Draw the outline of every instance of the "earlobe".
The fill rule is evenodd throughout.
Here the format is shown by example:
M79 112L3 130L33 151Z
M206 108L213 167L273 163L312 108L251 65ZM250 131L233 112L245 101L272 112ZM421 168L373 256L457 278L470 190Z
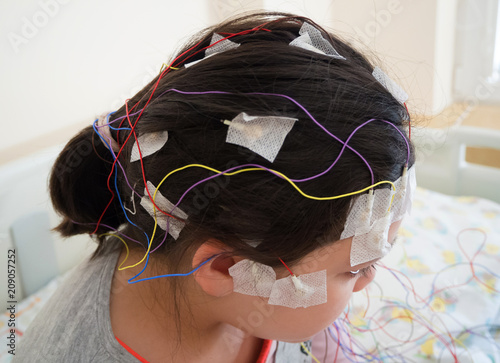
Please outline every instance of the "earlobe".
M192 263L194 269L209 258L215 256L207 263L194 273L194 278L203 291L210 295L217 297L225 296L233 292L233 279L229 274L228 269L237 262L234 257L230 255L220 242L212 240L208 240L200 246L194 255Z

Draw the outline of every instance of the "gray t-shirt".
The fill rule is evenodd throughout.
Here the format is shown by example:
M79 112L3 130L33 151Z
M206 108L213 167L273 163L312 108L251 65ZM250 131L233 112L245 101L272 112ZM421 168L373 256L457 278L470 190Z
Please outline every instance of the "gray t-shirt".
M108 363L112 362L135 363L139 362L115 339L111 325L109 307L111 283L120 249L115 245L108 248L108 253L92 261L88 258L71 273L37 315L28 328L18 346L13 363L69 363L90 363Z
M138 359L128 352L116 339L112 331L109 308L112 279L120 250L120 245L109 244L105 248L104 254L91 261L89 257L76 268L61 285L37 315L28 328L18 346L12 363L139 363ZM301 348L300 344L279 342L274 341L272 349L265 361L279 363L308 363L312 360Z

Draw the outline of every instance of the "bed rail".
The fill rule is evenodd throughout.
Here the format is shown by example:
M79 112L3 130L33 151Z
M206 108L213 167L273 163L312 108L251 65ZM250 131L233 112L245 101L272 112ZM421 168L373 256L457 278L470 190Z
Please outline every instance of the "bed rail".
M500 169L473 163L466 161L466 150L467 146L500 150L500 131L491 129L462 126L444 129L418 128L412 132L413 140L416 146L417 164L417 181L419 186L446 194L453 195L467 195L481 197L500 202Z

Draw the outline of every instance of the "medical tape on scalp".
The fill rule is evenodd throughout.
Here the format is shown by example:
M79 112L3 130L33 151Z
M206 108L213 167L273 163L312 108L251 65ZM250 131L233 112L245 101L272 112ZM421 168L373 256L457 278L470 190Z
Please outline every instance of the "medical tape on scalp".
M131 153L131 157L130 162L133 162L139 160L141 156L139 153L139 147L143 158L144 158L155 153L159 150L165 145L168 140L168 131L163 131L161 132L157 132L147 133L139 136L138 139L134 144ZM137 142L139 146L138 148Z
M135 190L136 184L134 184L134 186L131 190L130 203L132 204L133 208L133 210L129 209L126 205L123 206L125 210L131 214L131 215L135 215L136 213L135 197L134 193L136 193Z
M120 147L116 140L112 137L109 125L109 115L112 113L108 113L106 114L102 114L102 115L98 117L97 124L97 129L101 137L107 142L103 144L109 149L108 145L110 146L112 151L116 153L120 151Z
M220 35L216 33L214 33L211 40L210 47L205 50L205 54L206 56L210 56L214 54L223 52L232 49L238 48L241 45L228 39L224 39L225 37Z
M185 224L183 221L175 219L164 214L160 211L156 209L156 219L158 226L169 234L175 239L177 239ZM158 191L156 194L154 202L160 209L181 219L186 220L189 216L178 207L176 207ZM140 203L143 208L149 213L152 218L155 218L155 208L148 195L146 188L144 190L144 195L141 199ZM153 196L157 188L149 181L147 183L150 194Z
M377 81L388 91L389 91L396 100L402 104L404 104L408 99L408 94L395 82L384 72L377 66L373 70L372 74Z
M233 278L233 291L244 294L254 296L269 297L274 283L276 280L276 275L274 270L269 266L245 259L235 264L228 269L229 273Z
M340 55L326 39L324 39L321 33L318 29L306 22L305 21L299 31L300 36L296 38L289 43L289 45L298 47L321 54L330 56L337 59L341 59L346 60L346 58Z
M228 122L229 126L226 139L226 142L242 146L248 148L271 162L274 161L288 133L289 133L297 119L288 117L270 116L250 116L245 113L239 113L232 121Z
M322 270L316 272L295 276L295 275L276 280L272 289L268 304L273 305L278 305L296 309L300 307L304 308L322 304L327 302L326 274L326 270Z
M194 61L183 65L187 68L216 54L232 49L234 49L240 46L240 44L234 42L216 33L214 33L211 40L210 47L205 50L205 57L199 60Z
M364 194L355 199L350 211L340 239L344 239L353 237L351 246L350 259L351 266L357 265L383 257L391 250L392 246L388 241L388 233L391 224L400 220L407 214L411 213L411 203L416 186L415 167L413 166L402 174L403 175L394 182L395 192L391 189L378 189L367 194ZM391 199L394 197L391 205Z
M307 307L322 304L327 301L326 277L326 270L301 275L297 276L293 275L288 277L276 280L276 275L273 269L269 266L245 259L239 262L227 269L233 278L233 291L248 295L269 298L268 304L288 307L292 308Z

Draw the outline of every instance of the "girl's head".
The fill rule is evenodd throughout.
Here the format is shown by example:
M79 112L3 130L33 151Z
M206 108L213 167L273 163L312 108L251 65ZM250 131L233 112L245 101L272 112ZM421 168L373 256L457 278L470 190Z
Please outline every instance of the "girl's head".
M93 257L103 254L105 244L121 244L120 240L107 236L119 227L132 254L139 255L150 251L148 263L161 273L187 272L213 255L218 255L203 266L195 276L159 278L173 292L183 292L181 287L187 280L197 283L207 295L226 298L232 289L228 268L243 258L272 267L279 278L288 275L284 263L297 275L327 269L328 301L326 305L307 308L318 312L330 305L329 315L309 329L312 334L340 314L353 290L361 289L372 279L372 272L351 277L349 271L359 269L349 265L350 238L339 241L353 202L360 194L328 200L316 200L304 196L287 180L265 169L272 169L293 180L305 195L321 197L336 196L358 191L380 181L394 181L400 177L405 163L413 164L412 143L409 160L404 120L409 118L406 108L372 76L374 65L352 47L306 18L280 13L259 13L234 19L205 30L183 47L163 71L147 86L109 117L111 138L115 141L117 161L91 125L68 143L55 164L50 183L53 203L64 219L57 229L66 236L82 233L96 233L99 245ZM273 162L244 147L226 142L229 127L220 120L232 120L241 113L262 117L277 116L297 119ZM304 22L313 25L341 57L334 57L289 44L300 36L299 32ZM154 195L156 185L159 193L177 208L163 211L178 219L165 218L161 211L156 211L157 219L179 227L180 233L176 239L159 227L145 206ZM131 154L137 155L136 137L163 131L161 139L166 142L158 151L131 162ZM215 33L239 45L209 56L212 38ZM274 332L268 338L300 341L304 336L267 329ZM253 297L232 293L242 308L254 302ZM214 177L218 171L248 169L256 170ZM356 130L343 151L343 143L356 128L371 119L377 119ZM219 289L201 276L210 276L221 281ZM94 150L89 154L79 151L91 144ZM152 141L138 142L144 152ZM396 234L397 224L392 224L389 236ZM281 307L286 314L300 311ZM194 184L213 176L193 188ZM388 183L376 188L389 188ZM126 261L125 265L138 261Z

